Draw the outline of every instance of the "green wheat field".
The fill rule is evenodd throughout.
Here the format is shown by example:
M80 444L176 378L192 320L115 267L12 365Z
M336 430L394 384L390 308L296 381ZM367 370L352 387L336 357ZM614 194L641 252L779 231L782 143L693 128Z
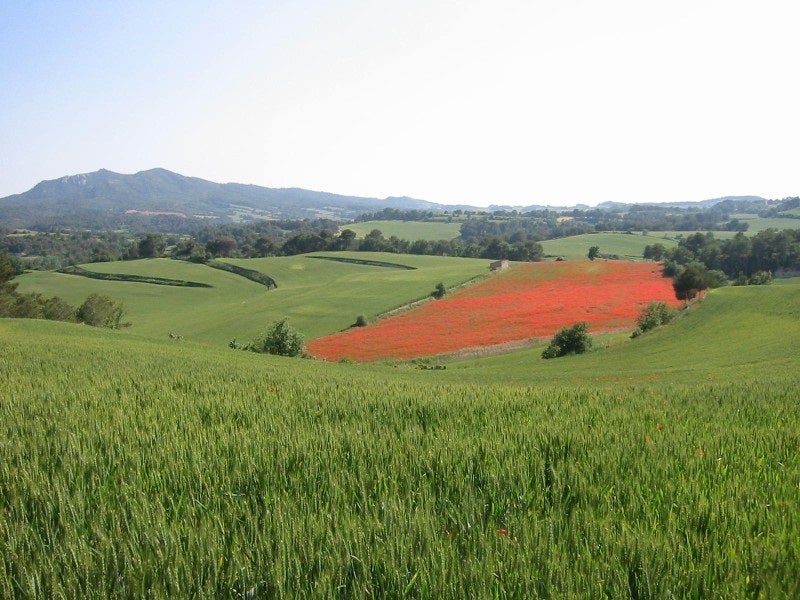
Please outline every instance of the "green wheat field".
M171 288L42 273L20 276L21 288L55 291L52 277L70 283L59 293L78 296L97 285L104 290L152 288L126 296L133 326L120 332L44 321L0 320L0 598L798 598L800 592L800 280L770 286L717 289L670 325L630 341L622 334L600 340L594 353L549 361L540 359L541 347L508 354L446 363L443 369L425 369L412 363L334 364L232 351L225 346L226 319L247 319L233 309L234 302L277 302L275 292L309 284L315 277L304 270L326 267L350 275L351 303L346 313L386 311L398 297L355 276L368 268L369 277L411 277L401 297L422 296L445 275L296 258L279 263L237 261L275 276L280 288L268 291L224 271L182 271L183 278L214 283L211 289ZM171 262L142 261L114 266L175 275ZM179 307L189 311L193 298L208 322L195 335ZM467 266L449 276L451 285L482 273L477 264ZM188 337L178 341L162 334L171 316ZM312 316L321 332L342 326L336 318ZM225 308L214 313L208 300L201 294L216 294ZM263 305L263 324L274 314Z

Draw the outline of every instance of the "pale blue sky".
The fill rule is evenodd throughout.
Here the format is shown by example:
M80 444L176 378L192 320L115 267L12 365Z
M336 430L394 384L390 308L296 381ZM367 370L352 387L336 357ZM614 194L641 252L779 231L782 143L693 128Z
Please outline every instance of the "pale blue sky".
M800 194L800 124L797 35L800 13L797 1L648 0L475 0L191 2L32 2L0 0L0 197L27 190L41 180L105 168L125 174L156 167L220 182L233 181L275 187L296 187L367 196L407 195L444 203L553 204L694 200L745 193L777 198Z

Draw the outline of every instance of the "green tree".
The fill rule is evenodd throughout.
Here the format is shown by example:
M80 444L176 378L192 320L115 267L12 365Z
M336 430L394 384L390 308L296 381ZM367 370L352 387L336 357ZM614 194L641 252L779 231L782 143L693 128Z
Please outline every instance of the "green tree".
M656 243L651 245L646 245L643 251L643 258L646 259L653 260L657 262L661 261L664 257L666 250L665 246L660 243Z
M161 256L166 246L163 237L160 235L151 233L146 235L139 241L137 249L139 258L151 258Z
M434 291L430 295L436 299L442 299L446 294L446 289L443 283L439 282L435 287Z
M579 354L587 352L592 347L592 341L588 331L588 324L585 322L578 322L572 326L563 328L556 333L547 347L542 354L542 358L548 359L559 357L571 354Z
M673 285L677 298L683 300L689 300L693 298L701 291L722 286L727 281L723 272L708 270L703 263L696 261L692 261L674 278Z
M7 252L4 249L0 254L0 285L1 285L9 281L17 275L18 271L14 263L11 259Z
M590 247L588 253L588 259L592 261L599 256L599 246L595 245Z
M125 311L122 302L113 299L107 296L94 293L87 297L86 301L78 308L76 315L78 321L92 326L105 327L116 329L126 325L122 321Z
M750 285L768 285L772 283L773 279L772 273L769 271L757 271L748 279L747 284Z
M288 320L285 318L273 323L268 329L263 336L253 341L248 347L251 351L284 356L300 356L303 352L304 341L301 335L288 324Z
M57 296L46 299L44 303L44 318L50 320L65 321L74 322L76 319L76 308Z
M349 229L345 229L340 232L338 237L338 241L337 245L338 249L343 250L347 250L351 248L354 244L356 238L356 234L353 230Z

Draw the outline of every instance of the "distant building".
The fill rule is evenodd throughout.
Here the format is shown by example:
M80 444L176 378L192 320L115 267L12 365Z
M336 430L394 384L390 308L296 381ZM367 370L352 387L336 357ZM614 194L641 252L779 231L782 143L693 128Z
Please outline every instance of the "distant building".
M496 261L490 263L490 270L493 271L503 270L509 267L509 262L506 258L502 260Z

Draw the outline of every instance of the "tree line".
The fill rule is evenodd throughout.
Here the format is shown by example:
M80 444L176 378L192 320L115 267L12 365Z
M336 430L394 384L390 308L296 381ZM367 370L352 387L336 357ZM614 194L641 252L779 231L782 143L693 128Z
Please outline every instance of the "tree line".
M768 284L776 273L787 272L800 272L800 229L767 229L749 238L741 232L729 239L717 239L712 232L693 234L679 240L678 245L668 249L659 243L646 246L643 252L643 258L663 262L665 276L673 277L677 298L690 299L702 290L720 286L732 281L737 285Z

